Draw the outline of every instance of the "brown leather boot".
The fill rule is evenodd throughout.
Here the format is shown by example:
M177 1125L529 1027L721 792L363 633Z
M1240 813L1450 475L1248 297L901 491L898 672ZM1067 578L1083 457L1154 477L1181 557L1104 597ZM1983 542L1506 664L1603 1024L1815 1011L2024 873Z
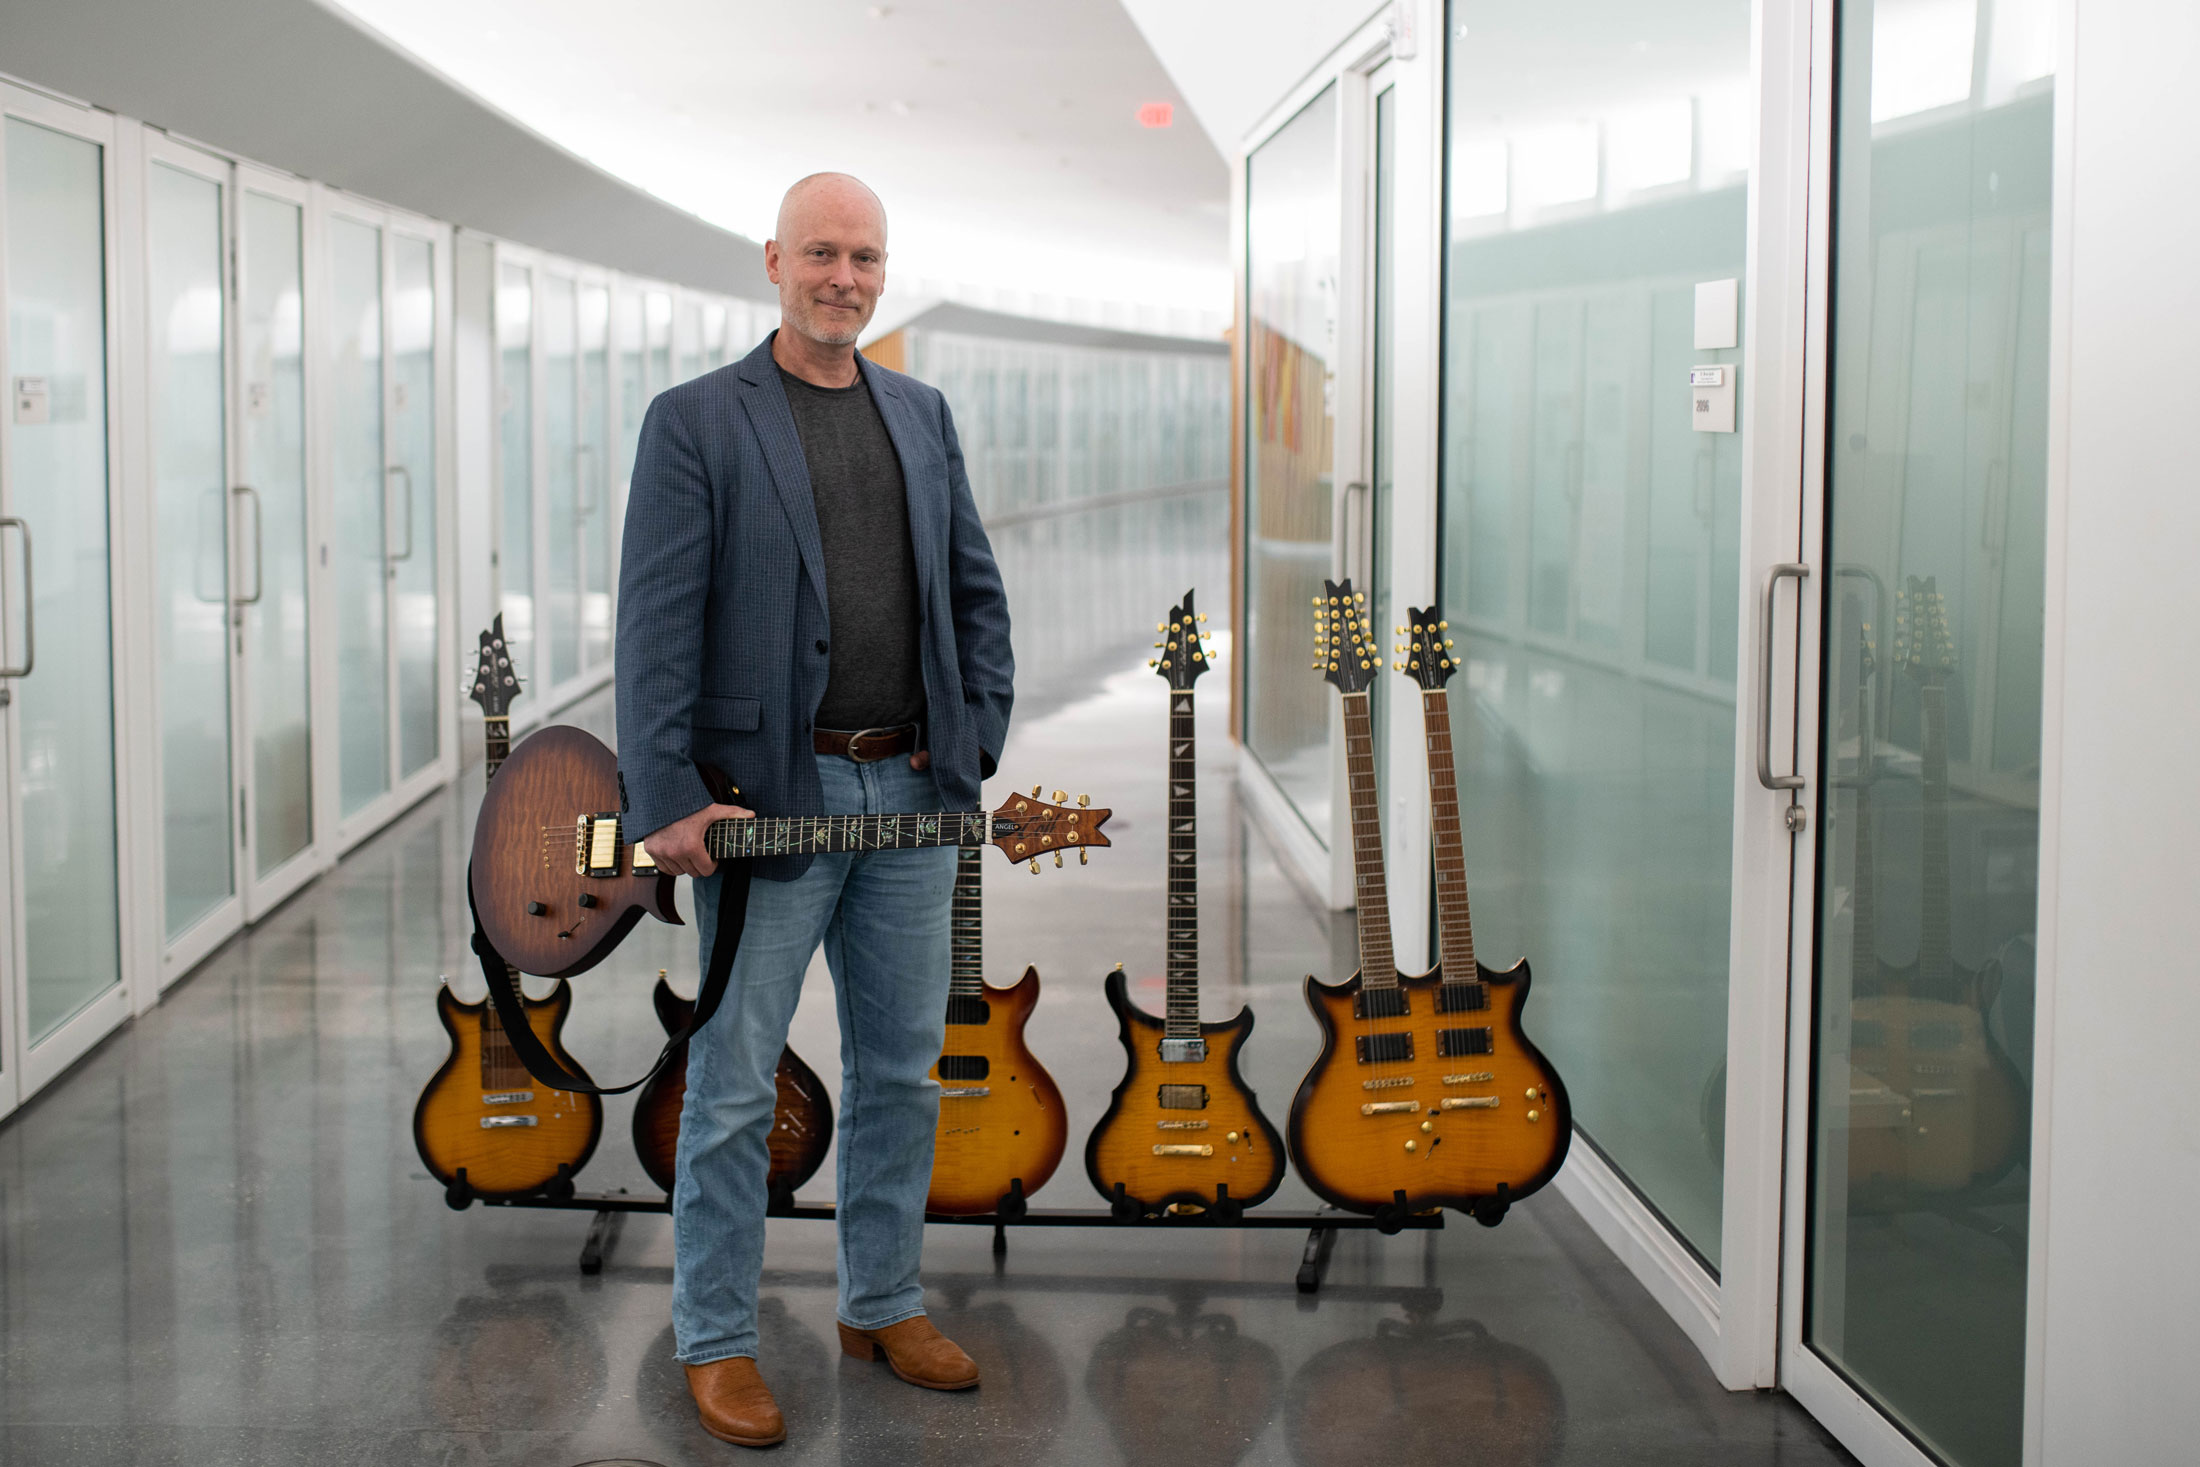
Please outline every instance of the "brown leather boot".
M837 1324L843 1353L862 1360L885 1359L897 1377L912 1384L935 1390L961 1390L979 1385L979 1369L962 1349L946 1338L922 1315L875 1330L858 1330L844 1323Z
M746 1447L768 1447L784 1441L786 1434L784 1419L770 1390L761 1377L753 1358L734 1357L697 1365L685 1365L689 1389L697 1406L701 1426L716 1439Z

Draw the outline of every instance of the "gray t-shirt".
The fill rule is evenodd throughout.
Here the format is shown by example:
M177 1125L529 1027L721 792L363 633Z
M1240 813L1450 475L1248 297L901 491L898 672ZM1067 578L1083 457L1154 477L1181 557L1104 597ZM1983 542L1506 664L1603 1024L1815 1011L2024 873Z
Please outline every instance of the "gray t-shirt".
M846 730L897 726L920 721L926 709L920 650L917 584L902 466L865 381L839 389L815 386L780 369L805 456L823 548L830 625L828 684L815 719L818 728Z

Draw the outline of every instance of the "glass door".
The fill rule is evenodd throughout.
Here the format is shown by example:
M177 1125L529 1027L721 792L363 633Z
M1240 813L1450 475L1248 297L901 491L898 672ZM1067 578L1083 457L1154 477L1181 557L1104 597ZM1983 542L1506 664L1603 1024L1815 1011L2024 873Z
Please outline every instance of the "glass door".
M600 673L611 661L613 570L610 560L611 470L610 446L616 402L611 390L609 330L610 292L606 283L584 279L578 285L577 459L578 494L573 525L579 574L580 663L583 674Z
M322 868L313 782L311 515L308 488L304 242L307 190L298 182L239 165L236 173L233 234L236 245L234 447L238 476L231 506L238 559L231 625L241 646L243 831L246 918L255 921Z
M147 134L144 182L146 432L152 555L152 672L158 748L154 762L162 835L159 845L160 923L163 987L243 924L244 818L248 804L238 740L242 617L256 571L236 532L256 517L242 476L232 471L230 364L231 316L225 273L230 241L229 164L154 134Z
M327 333L331 526L327 550L336 652L337 806L344 845L373 829L448 773L447 698L450 633L442 556L443 413L448 265L442 232L400 216L341 204L329 212L325 226L331 320Z
M1824 372L1822 654L1815 933L1799 977L1798 1021L1809 1037L1790 1110L1798 1116L1783 1376L1806 1405L1871 1421L1870 1459L1995 1467L2020 1460L2023 1438L2034 946L2037 899L2054 59L2052 8L2044 3L1933 5L1845 4L1834 17L1831 175L1830 281L1815 283L1830 349Z
M5 1004L0 1007L0 1100L10 1107L56 1075L125 1017L115 751L114 596L110 566L116 436L111 414L113 376L111 119L0 85L0 289L8 314L0 367L9 395L0 430L0 728L4 735L6 888Z

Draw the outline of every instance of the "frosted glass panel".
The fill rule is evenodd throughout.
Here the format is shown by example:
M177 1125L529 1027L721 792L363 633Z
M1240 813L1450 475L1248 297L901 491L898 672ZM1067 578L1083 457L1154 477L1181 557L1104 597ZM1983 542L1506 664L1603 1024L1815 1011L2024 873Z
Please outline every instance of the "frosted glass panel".
M1330 841L1329 689L1310 674L1311 604L1332 568L1333 406L1341 227L1336 149L1337 101L1333 87L1326 89L1255 153L1248 162L1247 519L1244 666L1247 742L1320 841ZM1117 428L1103 421L1092 426L1101 441L1140 441L1131 421ZM1122 398L1137 401L1138 382L1115 383ZM1103 394L1101 413L1115 405Z
M242 512L259 520L240 529L238 543L257 549L257 565L246 567L244 639L249 724L253 746L253 828L258 875L266 876L312 841L308 571L304 427L301 211L297 204L247 191L243 198L239 367L244 410L238 420L245 480L253 492Z
M5 125L9 372L14 376L43 378L48 389L47 422L14 424L9 435L11 511L28 522L35 545L36 664L32 675L12 682L18 715L17 781L21 796L28 1031L34 1044L120 981L116 873L109 562L102 152L97 145L12 118ZM10 542L0 592L11 600L10 624L21 635L17 546Z
M579 540L582 665L590 670L608 663L611 647L610 495L609 491L608 410L610 404L609 291L601 286L582 286L578 296L580 366L579 381L579 502L576 529Z
M644 294L645 340L649 358L649 393L653 395L675 385L672 373L672 300L668 293L652 291Z
M531 271L524 266L502 265L496 300L496 329L498 338L501 507L499 558L506 639L524 690L534 681L536 650L532 392L533 288Z
M391 389L387 442L388 462L400 470L389 477L391 566L390 587L396 669L399 776L408 776L433 763L438 754L437 485L435 360L436 300L432 243L393 234L391 248L394 289L390 315Z
M1470 882L1480 957L1501 966L1525 954L1537 979L1525 1024L1568 1082L1577 1128L1714 1270L1720 1265L1738 624L1742 435L1694 432L1686 381L1691 364L1738 362L1739 351L1693 348L1695 286L1742 277L1746 238L1749 0L1646 0L1629 8L1623 33L1601 11L1459 0L1450 45L1440 592L1464 668L1449 684Z
M1883 3L1840 8L1827 478L1829 519L1821 807L1806 1341L1944 1460L1967 1467L2019 1461L2023 1419L2043 616L2053 89L2051 48L2024 47L2021 8Z
M705 364L700 354L702 346L702 312L700 304L692 300L682 300L679 309L679 324L675 340L677 356L674 379L675 383L684 382L697 375Z
M562 684L580 671L580 570L576 532L579 501L579 426L577 406L578 376L575 285L571 280L549 275L545 280L542 317L544 450L546 461L541 592L544 602L549 685Z
M162 788L164 931L173 940L235 892L231 767L228 528L225 423L222 189L218 183L154 162L147 174L148 411L155 523L156 666Z
M381 230L338 216L329 222L331 318L329 325L334 521L332 556L334 561L341 803L346 816L365 807L390 787L388 653L389 524L384 512L386 481L383 441Z

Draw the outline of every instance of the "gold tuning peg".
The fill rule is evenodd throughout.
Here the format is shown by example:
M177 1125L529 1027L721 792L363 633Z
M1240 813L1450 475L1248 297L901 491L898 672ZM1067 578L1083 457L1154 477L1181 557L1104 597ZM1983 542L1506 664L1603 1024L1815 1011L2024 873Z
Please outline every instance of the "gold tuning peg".
M1148 664L1150 668L1159 666L1157 660L1153 659L1149 659Z
M1209 619L1207 613L1199 613L1196 618L1198 622L1205 623Z
M1036 800L1040 797L1041 791L1041 786L1035 785L1031 793L1031 798Z
M1156 632L1165 632L1167 629L1167 624L1164 622L1157 622L1156 627Z
M1030 874L1036 875L1040 874L1040 865L1037 858L1033 858L1030 862Z
M1090 802L1089 795L1080 793L1077 797L1076 803L1082 808L1089 807Z
M1078 852L1081 866L1088 864L1088 852L1081 846Z
M1057 869L1062 868L1064 863L1062 853L1058 851L1054 853L1054 864Z
M1065 791L1058 789L1052 792L1051 799L1051 803L1060 804L1067 798Z

